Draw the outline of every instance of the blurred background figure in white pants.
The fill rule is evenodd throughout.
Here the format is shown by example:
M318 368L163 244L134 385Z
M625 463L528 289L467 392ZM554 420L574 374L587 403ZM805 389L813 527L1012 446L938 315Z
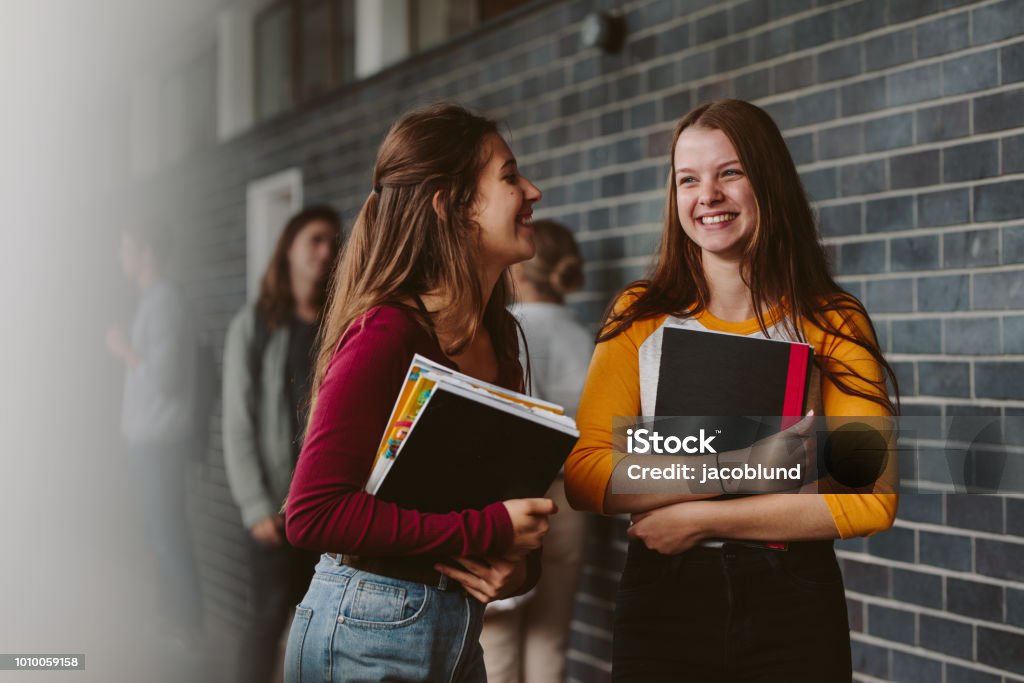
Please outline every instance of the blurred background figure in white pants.
M563 477L559 475L546 495L557 503L559 512L552 516L542 555L542 577L533 592L488 605L481 639L489 682L493 683L555 683L565 680L565 664L576 586L582 563L586 515L572 509L565 497ZM530 394L565 406L566 413L574 417L593 349L593 336L576 319L563 299L583 285L582 259L571 230L555 221L538 220L534 223L536 254L532 260L512 266L518 303L510 309L522 325L530 357Z

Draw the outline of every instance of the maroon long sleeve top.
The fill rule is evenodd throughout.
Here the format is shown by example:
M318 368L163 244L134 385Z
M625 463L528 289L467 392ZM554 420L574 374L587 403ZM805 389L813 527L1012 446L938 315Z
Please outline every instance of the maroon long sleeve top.
M374 308L355 321L341 339L328 366L290 488L286 517L286 534L290 544L316 551L375 556L444 555L478 555L504 552L512 546L514 531L507 509L500 501L480 510L464 510L442 514L424 513L377 499L363 490L393 407L414 354L420 354L436 362L455 368L428 331L422 327L413 311L395 304ZM503 369L501 383L511 388L518 381Z

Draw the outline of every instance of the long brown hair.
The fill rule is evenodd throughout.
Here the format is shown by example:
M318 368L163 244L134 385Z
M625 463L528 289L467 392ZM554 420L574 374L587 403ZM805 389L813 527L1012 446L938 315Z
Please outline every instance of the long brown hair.
M322 221L330 225L334 233L334 253L332 257L332 264L336 256L341 233L339 214L331 207L324 205L314 205L304 209L290 218L279 236L267 269L261 281L260 290L257 302L257 309L268 327L271 331L288 324L295 309L296 303L291 287L291 278L288 253L297 236L306 226L315 221ZM314 306L321 312L327 299L328 278L324 278L315 292Z
M843 392L873 401L895 415L900 410L897 377L877 346L875 331L860 300L842 290L830 274L827 258L801 180L778 127L766 112L749 102L728 99L702 104L685 115L676 126L669 151L670 163L663 234L656 264L650 278L632 283L625 289L635 289L638 297L618 312L609 311L596 341L602 342L617 336L635 321L660 315L693 316L707 309L711 293L702 264L702 249L684 233L676 207L674 151L681 132L693 127L723 131L732 144L753 191L757 207L757 221L751 237L744 248L742 276L749 289L761 332L767 333L765 314L775 302L784 302L784 327L798 339L805 340L800 319L866 350L883 369L892 384L897 402L891 400L883 382L874 382L840 360L816 355L815 362L824 376L834 382ZM852 318L862 316L869 330L859 330ZM854 382L867 382L874 391L862 391ZM837 325L827 313L837 313L842 323Z
M373 172L371 190L358 215L347 246L334 276L325 318L313 386L314 404L329 362L342 336L362 314L381 304L396 304L429 292L443 292L456 297L449 308L434 313L434 319L441 329L456 332L443 352L454 356L471 341L482 321L490 336L501 366L511 365L521 373L515 322L506 309L511 288L507 270L501 275L488 300L484 300L477 265L478 225L469 217L479 176L488 161L484 153L489 136L498 135L496 123L452 104L438 104L408 113L392 126L379 150ZM437 212L432 204L436 193L441 200Z

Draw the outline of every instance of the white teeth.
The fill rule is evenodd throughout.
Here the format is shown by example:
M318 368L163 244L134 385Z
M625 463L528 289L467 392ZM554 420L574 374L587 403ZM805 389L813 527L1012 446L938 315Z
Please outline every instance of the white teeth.
M519 219L520 223L524 224L525 225L532 225L533 220L531 216L520 216Z
M718 214L720 215L702 217L700 220L703 224L715 224L725 222L734 219L738 214L731 213L729 214Z

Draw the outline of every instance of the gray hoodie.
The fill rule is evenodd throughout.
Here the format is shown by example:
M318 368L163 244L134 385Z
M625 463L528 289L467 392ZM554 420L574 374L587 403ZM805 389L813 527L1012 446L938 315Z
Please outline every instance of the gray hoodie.
M286 393L285 378L290 332L286 325L270 333L262 358L261 387L254 387L250 363L256 321L255 304L248 304L232 319L226 338L224 356L222 430L225 462L229 484L233 497L240 508L243 522L248 527L279 511L288 491L293 470L292 429L291 407Z

